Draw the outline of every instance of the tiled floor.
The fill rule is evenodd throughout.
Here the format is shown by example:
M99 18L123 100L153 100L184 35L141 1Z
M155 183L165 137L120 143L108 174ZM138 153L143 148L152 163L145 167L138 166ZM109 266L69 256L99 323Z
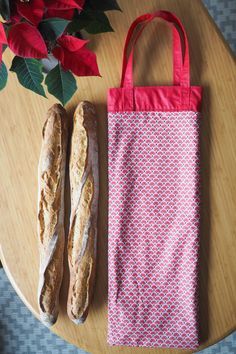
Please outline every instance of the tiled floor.
M88 353L69 344L54 334L33 316L29 309L25 306L16 293L10 283L3 269L0 269L0 350L0 354L86 354ZM232 354L236 353L236 332L235 332L224 340L205 350L200 352L204 354Z
M203 0L203 2L207 8L209 12L213 18L218 27L229 44L233 52L236 53L236 0Z
M11 285L2 267L0 270L0 345L0 354L85 354L86 352L75 347L69 344L54 334L46 327L42 323L36 319L30 311L24 304L18 296Z
M85 354L86 352L75 347L67 343L55 335L37 320L25 306L15 292L5 274L4 270L0 268L0 354ZM203 0L205 4L234 52L236 52L236 0ZM232 354L236 353L236 332L235 332L222 341L211 347L199 352L206 354Z

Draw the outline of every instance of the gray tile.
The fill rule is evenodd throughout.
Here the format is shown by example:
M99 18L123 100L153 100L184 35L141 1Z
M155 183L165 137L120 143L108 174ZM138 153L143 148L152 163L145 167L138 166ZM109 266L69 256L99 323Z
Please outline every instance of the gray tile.
M226 40L229 44L234 53L236 53L236 0L203 0L203 2L207 8L210 14L213 18Z
M65 354L86 354L88 353L69 344L54 334L38 320L37 320L23 303L15 292L10 283L3 269L0 269L0 350L0 354Z
M236 332L233 333L221 341L214 345L209 347L206 349L199 352L199 353L204 354L235 354L236 352Z

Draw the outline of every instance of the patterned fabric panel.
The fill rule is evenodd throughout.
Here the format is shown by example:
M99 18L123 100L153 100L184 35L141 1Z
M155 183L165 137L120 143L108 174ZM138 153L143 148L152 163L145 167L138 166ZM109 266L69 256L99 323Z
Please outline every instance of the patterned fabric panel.
M199 190L199 114L191 111L181 112L146 112L108 113L109 211L108 230L109 288L108 340L111 345L123 345L157 347L195 348L198 344L197 272L199 235L199 205L200 201Z

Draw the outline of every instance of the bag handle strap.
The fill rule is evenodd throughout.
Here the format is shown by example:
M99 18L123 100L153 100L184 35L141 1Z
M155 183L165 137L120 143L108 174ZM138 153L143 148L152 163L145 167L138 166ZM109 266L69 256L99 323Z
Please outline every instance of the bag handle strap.
M146 14L139 17L133 22L128 32L125 44L123 56L123 62L121 84L120 86L126 88L133 88L133 64L134 48L137 41L147 24L157 17L161 18L168 22L172 26L173 38L173 67L174 85L179 85L183 87L190 87L190 72L189 53L189 49L187 36L183 26L181 22L177 17L177 16L167 11L160 10L152 14ZM131 50L129 55L127 58L128 49L130 45L134 32L138 25L142 25L141 29L137 33L135 37L131 46ZM184 44L184 57L182 51L182 47L181 43L180 32L183 36Z

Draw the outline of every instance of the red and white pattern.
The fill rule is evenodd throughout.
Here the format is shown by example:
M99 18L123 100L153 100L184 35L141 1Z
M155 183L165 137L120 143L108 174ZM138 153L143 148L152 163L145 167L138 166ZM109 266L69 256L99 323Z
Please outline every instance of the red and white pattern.
M108 263L109 267L108 326L108 344L113 345L144 346L153 347L197 348L198 344L198 271L200 186L199 145L199 113L191 111L177 111L175 112L120 112L108 114L108 156L109 188Z

